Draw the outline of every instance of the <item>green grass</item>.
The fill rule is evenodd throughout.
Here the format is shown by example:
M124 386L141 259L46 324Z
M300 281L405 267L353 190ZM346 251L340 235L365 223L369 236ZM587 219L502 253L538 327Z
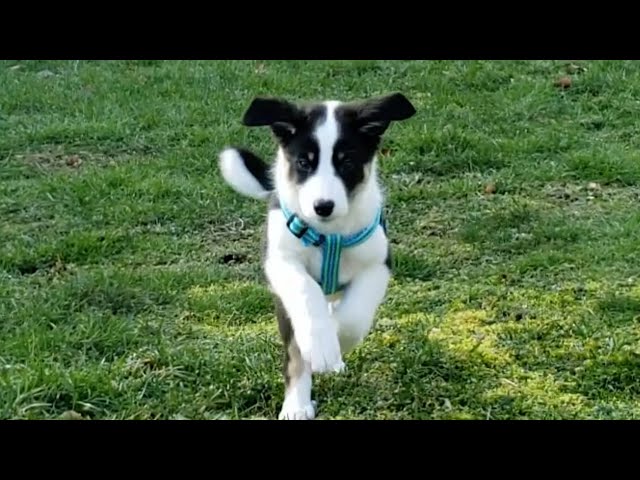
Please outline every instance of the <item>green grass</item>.
M242 128L240 118L254 94L270 94L302 99L355 98L395 91L406 93L420 111L412 120L392 126L385 139L381 168L389 199L388 214L397 270L374 332L349 358L346 375L318 377L314 391L323 419L640 419L640 251L640 127L637 120L640 62L578 62L570 89L558 90L553 81L565 73L567 61L434 61L52 62L3 62L0 68L0 418L68 418L70 410L88 419L275 418L282 402L281 351L270 297L260 277L259 244L265 206L232 193L220 180L215 154L229 142L249 146L267 157L274 149L269 131ZM484 193L487 184L496 184L496 193Z

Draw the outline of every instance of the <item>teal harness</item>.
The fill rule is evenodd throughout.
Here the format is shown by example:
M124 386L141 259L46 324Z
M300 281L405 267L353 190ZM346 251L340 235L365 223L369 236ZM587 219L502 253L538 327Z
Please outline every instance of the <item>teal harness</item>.
M319 233L295 214L289 211L285 206L281 204L281 209L287 220L286 224L290 232L295 236L300 239L305 247L311 246L322 247L322 261L320 286L326 295L330 295L342 290L347 286L339 284L339 269L342 249L352 247L362 243L368 239L380 225L386 233L386 226L382 210L379 209L373 222L361 231L348 236L337 234L323 234Z

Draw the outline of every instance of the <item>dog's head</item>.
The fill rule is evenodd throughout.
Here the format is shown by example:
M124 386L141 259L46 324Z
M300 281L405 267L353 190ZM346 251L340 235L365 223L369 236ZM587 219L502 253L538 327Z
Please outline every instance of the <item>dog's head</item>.
M350 202L360 186L370 177L372 162L383 134L392 122L408 119L417 111L404 95L396 93L389 95L357 102L345 103L333 101L304 105L277 98L255 98L244 115L243 122L245 126L269 126L278 142L286 162L288 183L295 189L302 214L307 218L322 222L329 222L348 214Z

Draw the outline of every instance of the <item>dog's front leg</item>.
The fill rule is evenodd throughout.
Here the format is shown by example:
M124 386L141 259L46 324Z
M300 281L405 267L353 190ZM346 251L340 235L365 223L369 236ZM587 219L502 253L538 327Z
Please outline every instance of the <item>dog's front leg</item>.
M271 255L265 263L265 272L273 290L280 300L289 317L295 338L302 360L309 365L312 372L320 373L329 372L341 372L344 368L336 327L330 318L327 303L320 287L306 271L300 262L284 258L284 255Z
M337 325L342 354L344 355L354 348L367 335L371 328L378 308L384 299L390 277L390 272L386 265L380 264L367 268L354 277L346 291L344 297L333 311L332 316L335 324Z

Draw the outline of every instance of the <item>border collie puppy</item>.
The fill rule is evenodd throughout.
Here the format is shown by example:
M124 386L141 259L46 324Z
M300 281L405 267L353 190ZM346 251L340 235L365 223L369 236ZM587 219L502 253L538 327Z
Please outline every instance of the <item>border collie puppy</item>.
M284 373L285 393L279 419L315 419L317 403L311 399L312 374L340 372L344 369L343 357L363 340L373 326L375 314L385 295L391 273L391 258L383 212L384 196L377 177L376 154L383 134L392 122L410 118L417 112L408 99L399 93L353 102L326 101L321 103L300 104L277 98L256 97L244 113L243 124L249 127L269 127L278 145L275 161L271 167L247 149L228 147L220 153L219 164L223 178L238 193L268 202L268 210L264 256L264 272L274 298L280 333L284 346Z

